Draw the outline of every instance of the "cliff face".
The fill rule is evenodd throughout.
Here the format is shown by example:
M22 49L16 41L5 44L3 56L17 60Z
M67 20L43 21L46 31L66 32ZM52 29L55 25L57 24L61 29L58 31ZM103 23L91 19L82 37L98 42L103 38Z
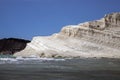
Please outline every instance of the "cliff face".
M64 27L60 33L61 34L69 37L73 37L86 40L91 42L99 44L103 44L103 45L115 48L118 48L119 50L120 46L120 41L119 43L120 37L120 13L114 13L106 15L105 16L105 17L99 20L88 22L77 25L75 27L71 26Z
M34 37L31 43L28 43L26 49L22 51L15 54L14 56L22 56L27 57L33 55L34 55L42 57L115 57L119 58L120 56L120 36L120 13L110 13L112 14L105 15L104 18L102 18L99 20L87 22L76 25L71 25L63 27L63 28L60 33L52 35L53 36L43 37Z
M16 52L23 50L26 46L27 43L31 41L21 39L11 38L4 38L6 39L1 39L0 42L0 54L14 54Z

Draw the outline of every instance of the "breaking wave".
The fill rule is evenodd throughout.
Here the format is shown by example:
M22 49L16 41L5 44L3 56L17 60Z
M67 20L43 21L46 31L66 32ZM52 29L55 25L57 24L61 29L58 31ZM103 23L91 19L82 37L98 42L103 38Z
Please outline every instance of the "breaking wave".
M38 62L51 61L65 61L65 59L51 58L45 58L33 57L25 58L21 57L11 58L7 57L5 58L0 58L0 64L2 64L9 63L7 64L14 63L19 63L17 64L22 63L34 63L32 62L37 63L35 62L39 63Z

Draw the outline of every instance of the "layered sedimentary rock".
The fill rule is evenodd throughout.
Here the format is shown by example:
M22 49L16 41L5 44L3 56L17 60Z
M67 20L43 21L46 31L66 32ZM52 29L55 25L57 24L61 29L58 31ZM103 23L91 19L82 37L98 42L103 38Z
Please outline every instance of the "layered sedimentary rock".
M19 56L28 57L33 55L41 57L105 57L116 58L120 58L120 14L119 12L117 13L113 13L105 15L104 18L102 18L99 20L92 21L83 23L76 25L70 25L63 27L61 31L58 33L51 36L42 37L38 36L39 37L34 37L31 43L28 43L26 48L22 51L15 54L14 56Z
M71 26L64 27L61 32L61 34L71 37L75 37L81 39L81 38L94 43L101 44L102 44L106 46L117 48L119 49L120 47L120 41L119 43L120 37L120 13L112 13L114 14L109 14L107 15L103 18L99 20L88 22L77 25L75 27Z
M3 38L5 39L0 39L0 54L14 54L14 53L22 50L27 46L25 45L31 41L28 40L20 39L14 38Z

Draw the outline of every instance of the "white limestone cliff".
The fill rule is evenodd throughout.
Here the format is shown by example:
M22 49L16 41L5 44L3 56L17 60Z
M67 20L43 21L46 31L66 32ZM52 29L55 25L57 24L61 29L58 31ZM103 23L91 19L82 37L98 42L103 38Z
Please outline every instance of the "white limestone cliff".
M99 20L87 22L76 25L70 25L63 27L61 31L59 33L44 37L42 36L34 37L30 44L29 42L24 50L14 54L14 56L16 56L29 57L33 55L39 57L103 57L116 58L120 58L120 14L119 12L117 13L113 13L106 15L105 16L105 17Z

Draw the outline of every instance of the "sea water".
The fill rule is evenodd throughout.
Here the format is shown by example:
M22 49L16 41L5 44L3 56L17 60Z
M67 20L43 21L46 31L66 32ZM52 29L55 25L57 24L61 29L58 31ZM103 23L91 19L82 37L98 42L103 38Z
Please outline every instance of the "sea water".
M120 59L111 59L103 58L99 59L93 58L73 58L75 59L65 58L60 59L54 58L23 58L19 57L17 58L10 56L4 56L0 57L0 80L120 80Z

